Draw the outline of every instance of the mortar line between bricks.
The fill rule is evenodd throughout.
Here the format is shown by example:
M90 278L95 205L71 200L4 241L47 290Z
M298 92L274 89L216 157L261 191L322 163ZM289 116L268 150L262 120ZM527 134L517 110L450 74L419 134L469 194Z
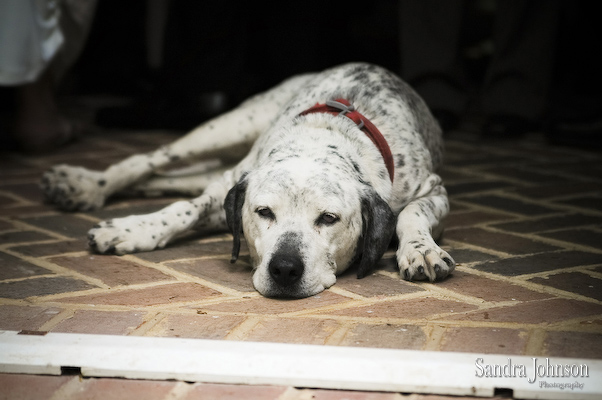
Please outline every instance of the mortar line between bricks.
M199 310L203 307L218 304L229 303L237 301L241 299L239 297L221 296L216 296L216 297L200 300L196 300L185 302L174 303L166 304L164 303L151 305L147 306L143 306L145 310L158 310L166 312L174 312L175 310L186 309L188 308L198 314L198 311L206 311L204 310Z
M49 260L53 258L62 257L68 257L73 258L78 257L91 256L93 257L95 255L91 255L88 251L75 251L71 252L67 252L58 254L54 254L43 256L37 257L38 259Z
M463 272L472 274L494 280L505 282L509 284L518 286L541 293L554 295L555 298L565 298L574 299L574 296L582 296L577 294L563 291L544 285L538 284L524 280L523 279L526 275L515 276L509 277L488 272L460 266L456 268ZM586 301L599 304L599 301L585 296ZM551 271L539 273L537 276L549 276ZM567 269L561 270L559 268L558 273L565 271ZM580 266L575 268L584 268Z
M583 317L561 321L550 324L546 326L546 331L557 331L564 332L568 331L573 332L581 332L598 333L602 334L602 327L594 324L591 322L596 318L601 318L602 315L592 316ZM581 329L575 329L575 327L579 327Z
M535 356L543 354L544 343L547 335L546 330L541 328L534 328L529 331L527 341L525 345L524 354L528 356L528 355Z
M427 290L433 292L437 293L439 298L456 300L465 303L474 305L480 307L485 304L497 304L497 302L486 301L480 298L473 296L462 294L452 290L438 286L437 284L428 283L424 282L421 286Z
M568 200L577 199L584 197L584 196L597 195L600 193L600 190L596 188L597 189L593 189L585 191L579 191L571 193L567 193L548 197L545 200L549 202L559 202ZM590 213L592 209L588 209ZM544 200L539 199L537 200L544 201Z
M56 273L59 276L65 276L74 278L103 289L108 289L111 288L99 279L91 277L68 268L63 267L48 261L44 259L23 255L5 248L3 251L8 254L21 259L27 262L44 268ZM31 279L36 279L35 275L28 278ZM45 297L44 295L39 297Z
M16 299L6 298L0 297L0 305L19 306L34 306L34 304L30 301L22 299Z
M546 293L554 295L558 298L573 300L581 301L595 304L602 305L602 301L589 297L572 292L559 289L544 285L541 285L544 289Z
M504 193L504 189L496 188L487 189L478 191L473 191L466 193L455 194L450 196L452 201L456 203L460 203L463 198L476 196L491 195L499 195L500 193ZM483 182L482 180L478 180L480 181L470 182L475 184ZM510 214L515 214L508 211L504 210L504 212ZM471 203L471 205L476 205L475 203ZM502 211L501 209L497 211Z
M525 220L522 215L505 211L498 209L479 207L472 207L462 210L455 211L450 215L457 216L461 216L464 214L468 214L472 212L481 212L491 214L496 214L501 215L505 217L509 217L509 219L500 219L492 221L485 221L481 222L471 223L470 226L466 225L459 225L455 227L449 227L445 226L445 231L449 230L453 231L461 229L472 228L478 228L482 226L487 226L491 224L497 224L507 222L520 222ZM465 204L458 202L458 204L464 206ZM467 206L471 203L466 203ZM445 219L443 223L445 224Z
M62 303L59 301L40 301L39 303L35 297L30 297L24 300L0 299L0 304L37 307L53 307L67 309L93 311L118 312L136 311L145 312L149 312L153 311L160 312L168 312L174 314L191 314L196 313L196 308L222 302L222 298L209 299L200 301L163 304L144 305L140 304L121 305L119 304L101 304L79 303ZM196 307L188 309L181 307Z
M484 226L483 229L494 233L500 233L531 240L561 248L558 250L578 250L591 253L602 254L602 249L588 246L579 245L578 243L568 242L543 236L538 236L539 233L548 232L563 231L567 229L567 228L554 229L542 231L525 233L508 231L492 226ZM522 254L522 256L532 254L538 254L543 252L538 252L536 253ZM557 250L550 251L543 251L549 253L559 252ZM582 228L588 228L587 224L579 227Z
M397 300L407 300L416 298L427 297L429 293L425 292L416 292L410 293L385 297L387 298L368 298L359 300L353 299L349 299L349 301L314 308L282 313L276 314L281 317L300 316L305 316L309 314L344 310L350 308L374 305Z
M204 306L218 303L222 303L222 300L230 300L230 299L217 296L212 299L202 300L172 302L168 303L161 303L148 305L140 304L116 305L115 304L107 305L107 307L114 307L114 310L120 310L125 311L133 309L144 311L154 310L161 311L169 311L176 308L189 307L193 307L197 309ZM68 304L78 305L81 307L88 305L95 307L92 309L100 309L98 305L87 303L75 303L71 302ZM49 303L45 302L42 304L50 304L54 306L58 306L64 304L56 301ZM34 299L32 297L28 299Z
M21 232L21 230L15 227L11 228L5 229L0 229L0 233L4 234L5 233ZM3 244L2 246L4 246Z
M485 170L486 168L490 168L492 166L489 164L487 165L479 166L475 166L473 172L479 179L479 181L499 181L520 187L531 187L533 186L531 182L526 181L516 178L509 176L496 174L496 173ZM478 192L473 192L472 193L468 193L465 195L472 195ZM498 188L493 190L502 192L502 190Z
M532 199L521 195L516 193L509 192L505 192L502 197L504 197L535 205L538 205L546 207L565 211L566 212L583 214L588 215L598 216L602 215L602 211L598 211L594 209L583 208L569 204L562 203L558 203L557 200L551 199ZM546 217L551 216L550 214L545 214ZM583 197L581 195L577 197Z
M9 204L2 207L6 209L32 205L36 205L38 203L33 202L14 193L9 191L4 190L0 190L0 195L10 198L16 202L18 203L16 204Z
M38 226L30 224L21 220L14 219L16 220L12 220L16 227L23 229L21 230L34 231L39 232L56 239L63 240L73 240L73 238L63 235L54 231L38 227ZM55 213L49 215L53 216L58 215Z
M543 205L547 208L553 209L548 213L541 215L549 216L563 212L567 208L571 208L571 206L566 204L559 204L549 201L545 201L538 199L534 199L523 196L517 193L508 192L507 190L500 190L496 196L501 198L513 200L532 205L541 206ZM499 208L495 206L484 205L474 201L483 195L477 192L478 193L469 193L458 199L454 198L454 201L465 206L476 206L481 209L491 211L501 212L527 219L534 218L524 214ZM473 201L467 201L473 198Z
M0 245L0 250L5 252L10 249L14 247L28 246L37 245L52 244L59 243L65 241L65 239L58 239L54 238L52 239L37 240L27 241L22 241L7 243ZM24 232L21 230L12 230L15 232ZM19 255L20 258L25 255ZM20 252L16 254L21 254Z
M592 315L560 321L551 324L546 322L536 323L492 321L481 321L451 320L443 319L441 314L433 315L426 318L369 317L364 317L322 314L309 314L311 315L293 316L286 318L305 320L309 319L328 320L333 320L346 324L382 325L383 324L424 326L429 323L437 324L449 327L471 327L494 328L521 329L526 330L536 328L542 328L549 331L573 331L602 333L602 327L582 324L600 316ZM145 313L147 319L159 313L166 313L170 315L176 315L196 314L195 310L179 309L147 309L143 307L109 306L96 306L79 307L76 305L66 305L64 312L73 313L79 310L129 312L133 311ZM242 316L258 321L277 320L283 317L273 314L259 314L247 313ZM241 316L240 312L209 311L206 315L233 316ZM61 305L46 304L47 307L60 307ZM460 314L453 312L452 316ZM29 304L26 306L37 306Z
M545 278L556 275L564 273L579 272L583 272L588 271L589 268L595 268L602 265L602 262L598 264L590 264L556 269L528 274L523 274L514 276L514 279L526 281L536 277L541 278ZM594 274L597 273L593 271L589 271ZM601 276L602 274L597 274Z
M315 397L313 389L305 389L288 386L286 390L274 400L311 400Z
M445 327L435 323L430 322L424 327L425 334L427 338L423 346L422 350L431 351L440 351L441 342L444 336L447 329Z
M406 300L423 297L428 298L436 298L440 300L451 301L462 304L466 304L465 302L447 298L438 294L432 295L427 292L423 293L420 292L414 293L388 297L383 299L368 299L365 301L358 302L352 301L309 310L278 314L276 315L283 317L289 317L293 316L298 317L317 315L321 313L327 312L344 310L349 308L364 307L402 300ZM515 304L485 302L476 310L472 310L464 312L456 312L452 311L433 314L428 318L435 319L451 315L455 316L470 313L476 311L480 311L500 307L504 307Z
M524 283L531 285L539 285L541 289L540 291L544 293L553 295L557 298L561 298L582 301L602 305L602 301L583 295L573 292L566 290L559 289L554 287L530 282L526 281L528 279L532 279L533 277L537 277L548 278L546 277L566 272L571 272L580 271L575 268L570 271L564 270L556 270L557 274L552 274L537 276L539 275L532 274L523 278L524 277L516 277L518 283L521 279L525 279ZM534 289L537 286L533 286Z
M161 312L157 313L148 313L154 317L151 318L147 318L132 332L127 335L131 336L138 336L159 337L164 336L161 334L165 332L165 326L164 322L173 314L166 312ZM146 328L138 330L136 329L144 327ZM145 325L148 323L148 326Z
M245 313L244 316L256 318L262 321L271 320L278 320L285 318L303 320L309 320L313 319L318 320L334 320L340 323L348 323L352 325L358 324L369 325L381 325L385 324L402 325L423 325L430 321L423 318L419 319L410 319L398 317L364 317L350 316L331 314L311 314L299 316L289 316L283 317L279 315L271 314L265 314ZM211 314L223 316L240 316L240 313L234 313L212 312Z
M487 226L508 223L536 221L540 219L546 219L565 216L569 213L573 213L576 211L559 209L557 208L563 208L553 203L547 204L543 204L540 202L529 202L525 201L525 198L519 197L503 196L507 198L536 206L548 208L556 208L558 209L545 213L537 214L532 216L526 215L519 212L515 212L502 209L495 206L487 206L476 203L464 202L461 200L457 203L466 206L478 204L478 207L475 207L474 210L491 213L504 214L516 218L515 220L501 221L489 221L472 225L470 226L473 227L483 225ZM597 216L600 214L596 213L592 216Z
M346 321L339 324L339 327L331 334L324 340L324 345L340 345L350 332L353 328L357 324L350 321Z
M43 278L53 278L62 276L62 275L54 273L49 273L47 274L41 274L33 276L29 276L17 278L11 278L0 280L0 283L10 283L21 282L25 281L38 279ZM1 295L0 298L2 298Z
M48 393L45 395L49 395L49 400L60 400L76 398L80 393L84 392L85 387L88 381L84 379L83 381L79 376L74 376L62 385L52 394Z
M102 221L102 219L96 217L91 215L79 212L78 212L70 214L78 218L88 221L92 223L97 223ZM93 225L90 225L90 229L91 229Z
M161 261L161 263L169 262L172 263L182 263L198 261L209 260L224 260L229 262L231 259L231 255L227 254L215 254L211 255L202 255L190 257L173 259ZM249 256L249 253L245 251L240 251L239 257ZM135 253L129 255L135 256Z
M587 269L591 267L586 267L588 268L583 268L583 270L579 271L590 276L591 277L602 280L602 273L594 271Z
M328 289L330 292L349 298L357 300L364 300L367 298L366 297L347 290L339 287L336 287L336 284Z
M546 173L551 176L555 176L560 177L572 182L581 183L598 183L602 181L595 177L582 175L578 173L571 172L569 171L555 170L551 173L548 173L546 169L544 169L540 166L533 166L531 170L538 173Z
M150 305L136 304L123 305L115 304L100 304L80 303L53 301L44 301L38 302L33 298L28 298L29 302L24 305L31 306L45 306L63 308L73 308L85 310L104 311L118 311L122 312L134 310L143 312L156 311L184 314L189 314L196 313L199 308L209 305L218 304L232 300L238 300L234 298L224 297L217 297L208 299L185 302L177 302L166 304L162 303ZM12 302L11 305L23 305L23 299L20 303ZM185 307L191 307L189 310Z
M553 331L602 332L602 328L598 327L582 326L583 322L599 317L598 315L592 315L556 322L551 324L547 322L536 323L516 322L494 321L481 321L459 320L438 319L431 316L427 318L418 318L380 317L363 317L339 315L318 314L304 316L298 317L294 316L289 318L318 319L329 319L338 321L342 323L356 324L377 325L389 324L396 325L402 325L425 326L430 323L448 327L491 328L521 329L526 330L538 328ZM261 319L278 319L278 316L270 315L258 315L252 315ZM581 329L575 329L577 325Z
M550 324L546 322L536 323L515 322L493 321L471 321L436 319L427 321L427 322L451 328L461 327L462 328L481 328L502 329L523 330L527 331L531 329L543 329L551 331L569 331L573 332L576 331L574 325L567 329L568 325L554 327ZM583 332L590 332L591 330L584 329ZM591 319L591 316L587 317Z
M215 255L210 255L194 257L183 259L176 260L184 262L199 260L222 260L230 262L231 258L231 254ZM251 254L247 251L239 251L239 257L247 257ZM240 262L250 266L250 264L242 260L237 260L236 263Z
M602 259L602 249L573 242L564 241L559 239L549 238L545 236L539 236L539 233L544 233L544 231L536 233L526 234L517 233L516 236L526 235L532 235L531 237L536 239L541 242L568 250L574 250L586 252L591 253L600 254ZM567 230L566 228L564 229L557 229L553 230L545 231L545 233L549 233ZM574 227L577 228L589 228L584 226L585 227ZM575 229L573 228L567 228L570 229ZM529 238L529 236L524 237Z
M73 309L65 309L46 322L41 325L38 330L47 332L51 330L55 327L60 323L73 317L77 310Z
M406 281L404 280L403 282L408 285L416 288L419 290L423 290L424 286L422 285L427 285L431 284L427 281ZM393 279L402 280L398 272L394 272L381 270L382 271L377 271L378 275L386 276ZM439 289L443 289L438 286L436 287Z
M249 333L253 331L261 321L262 319L256 316L247 316L243 321L233 328L230 331L224 338L224 340L244 340L248 337Z
M141 290L155 287L159 287L181 283L187 283L174 280L163 280L161 281L157 281L142 283L127 285L110 286L102 284L107 287L100 287L72 292L57 293L41 296L32 296L29 298L34 298L39 301L43 301L43 302L60 300L93 295L100 295L109 293L113 294L133 290ZM29 279L35 279L34 277Z
M243 296L243 292L231 288L182 272L176 270L166 266L162 263L153 263L139 258L134 255L123 255L122 258L159 271L167 275L182 281L187 282L197 283L225 294L239 297Z
M453 259L453 249L460 246L464 248L495 256L501 259L517 257L514 255L485 247L480 246L451 239L446 238L444 232L443 239L447 245L452 246L451 255Z
M144 336L156 326L163 320L167 317L167 314L160 312L149 312L144 315L141 324L132 331L128 333L128 336Z
M187 395L194 389L195 385L186 382L178 381L170 391L165 395L164 400L178 400L187 398Z

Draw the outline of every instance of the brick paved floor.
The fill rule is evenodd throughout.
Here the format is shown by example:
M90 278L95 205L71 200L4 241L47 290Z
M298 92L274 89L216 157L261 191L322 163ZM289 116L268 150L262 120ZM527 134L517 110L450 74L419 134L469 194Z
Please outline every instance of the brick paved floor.
M85 232L100 219L155 210L175 199L114 199L101 211L65 214L44 203L37 185L42 171L59 162L99 169L131 153L145 151L175 138L164 132L101 132L50 155L25 157L14 153L4 153L0 162L0 329L258 341L549 356L602 358L602 154L550 146L535 137L518 143L482 143L465 134L448 137L446 165L442 172L453 206L442 245L459 263L453 277L436 284L400 281L391 250L386 254L375 273L359 281L352 273L343 275L331 289L308 299L286 301L263 298L252 289L248 253L231 266L229 233L182 240L162 250L120 257L91 254L86 247ZM164 382L148 382L62 377L0 375L0 384L12 398L36 397L36 392L66 398L94 398L110 388L118 388L124 394L149 392L143 398L192 398L196 392L209 393L207 398L237 398L243 390L246 398L333 398L384 399L425 397L370 393L353 393L271 387L245 387Z

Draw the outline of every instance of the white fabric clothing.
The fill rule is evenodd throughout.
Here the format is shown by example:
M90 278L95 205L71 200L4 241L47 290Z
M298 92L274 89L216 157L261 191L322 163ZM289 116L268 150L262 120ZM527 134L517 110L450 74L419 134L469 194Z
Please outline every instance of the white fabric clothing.
M64 37L61 32L59 21L61 13L58 0L0 0L0 84L9 85L14 85L32 82L43 72L64 42Z
M58 59L53 65L55 78L59 78L69 66L73 63L80 51L90 28L97 0L0 0L0 85L19 85L35 81L54 59Z

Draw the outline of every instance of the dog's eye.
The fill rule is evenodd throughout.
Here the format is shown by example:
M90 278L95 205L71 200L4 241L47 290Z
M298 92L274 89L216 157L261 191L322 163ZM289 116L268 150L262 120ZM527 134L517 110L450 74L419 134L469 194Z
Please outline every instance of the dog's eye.
M261 207L256 210L256 213L262 217L267 219L274 220L275 218L275 216L270 208L266 207Z
M331 225L335 223L339 220L339 217L334 214L325 212L327 213L322 213L318 219L317 223L323 225Z

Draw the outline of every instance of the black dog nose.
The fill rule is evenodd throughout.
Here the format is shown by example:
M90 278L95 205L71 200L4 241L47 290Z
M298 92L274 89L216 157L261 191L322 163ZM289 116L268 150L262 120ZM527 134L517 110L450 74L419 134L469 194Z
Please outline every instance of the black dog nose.
M281 286L290 286L299 280L303 274L304 268L303 262L298 258L285 255L280 256L276 255L269 263L269 273L274 281Z

